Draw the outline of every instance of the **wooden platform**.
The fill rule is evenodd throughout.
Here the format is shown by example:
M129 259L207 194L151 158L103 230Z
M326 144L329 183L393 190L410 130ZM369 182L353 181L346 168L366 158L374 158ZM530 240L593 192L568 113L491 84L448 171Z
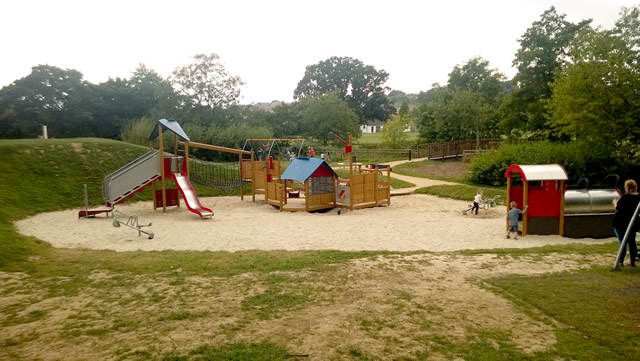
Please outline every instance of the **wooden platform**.
M86 210L84 209L79 211L78 216L78 218L92 218L99 214L104 213L108 218L109 214L114 210L110 207L108 207L104 206L106 207L101 207L93 208Z

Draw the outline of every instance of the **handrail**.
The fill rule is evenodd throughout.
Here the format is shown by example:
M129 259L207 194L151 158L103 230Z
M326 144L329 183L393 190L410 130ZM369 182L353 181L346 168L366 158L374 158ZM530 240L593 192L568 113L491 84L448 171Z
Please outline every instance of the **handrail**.
M247 151L231 148L200 143L196 142L185 142L179 141L179 144L185 144L191 147L206 149L211 150L224 152L236 154L247 155L251 155L252 153L251 151Z

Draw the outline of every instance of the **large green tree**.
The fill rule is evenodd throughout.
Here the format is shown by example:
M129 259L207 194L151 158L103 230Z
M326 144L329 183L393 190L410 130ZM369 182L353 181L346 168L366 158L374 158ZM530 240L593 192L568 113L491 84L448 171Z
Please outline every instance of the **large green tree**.
M320 95L313 97L308 97L301 101L301 130L303 135L311 137L326 145L330 140L334 140L333 133L343 136L350 133L357 137L360 135L360 130L357 115L349 106L334 93L324 95Z
M85 81L82 74L76 70L62 69L54 66L44 65L39 65L32 68L32 72L27 76L16 81L0 90L0 137L34 137L40 134L41 125L46 125L50 136L54 137L77 136L92 136L101 135L96 132L92 111L96 101L92 84Z
M513 128L534 131L543 129L546 119L546 102L551 98L551 89L549 85L553 80L555 72L565 66L570 60L568 53L569 46L578 32L589 27L591 20L583 20L577 23L567 22L565 14L558 14L554 6L542 14L539 20L534 22L525 32L519 40L520 45L512 65L519 70L513 80L516 89L509 95L510 99L505 102L503 112L504 118L502 124L503 132L510 133Z
M155 118L168 118L175 117L178 103L178 98L170 84L154 71L141 64L134 71L129 79L118 78L112 79L95 86L95 92L97 103L93 110L94 117L101 136L109 138L119 137L123 123L149 115Z
M268 125L273 131L275 137L282 138L288 138L300 135L302 131L302 118L301 111L302 107L300 102L294 102L289 104L285 103L276 106L269 114L266 119Z
M494 69L490 68L488 61L481 58L472 58L462 66L456 65L450 74L447 86L438 88L432 91L432 100L424 102L420 109L422 114L420 124L421 135L426 141L440 140L438 141L464 140L474 137L478 145L481 138L486 135L494 135L498 105L501 100L504 89L503 83L505 76Z
M200 106L210 108L225 108L238 103L240 92L240 87L244 84L239 76L231 75L227 70L217 54L212 53L210 54L198 54L194 56L192 63L175 69L170 77L170 81L178 93L184 96L194 106Z
M383 144L387 147L395 149L401 148L405 148L409 142L407 133L405 131L409 125L412 117L407 112L403 114L397 114L387 121L382 130L382 136Z
M549 105L551 117L549 124L554 133L585 141L602 152L614 152L625 151L625 156L637 157L640 141L640 70L637 65L638 50L635 44L626 37L615 31L610 31L587 29L580 33L569 50L573 61L556 74L556 78L552 85L553 95ZM636 21L640 12L635 11Z
M376 70L372 65L365 65L362 61L349 57L332 57L317 64L307 66L303 77L299 82L294 92L294 99L300 99L333 93L348 104L357 114L361 123L376 119L386 121L395 111L385 92L391 89L384 84L388 81L389 74L383 70Z

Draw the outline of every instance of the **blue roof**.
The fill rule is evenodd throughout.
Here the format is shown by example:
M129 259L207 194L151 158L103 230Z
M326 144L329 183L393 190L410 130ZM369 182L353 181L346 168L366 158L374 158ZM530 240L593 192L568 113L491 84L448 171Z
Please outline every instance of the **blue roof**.
M171 131L186 141L190 141L190 139L183 130L175 119L160 119L154 126L150 135L148 139L149 141L153 140L158 137L158 129L157 125L161 123L163 130L167 130Z
M303 182L309 178L318 168L324 165L331 171L335 177L339 177L328 164L323 160L319 158L296 158L290 164L281 175L280 179L295 180L293 181Z

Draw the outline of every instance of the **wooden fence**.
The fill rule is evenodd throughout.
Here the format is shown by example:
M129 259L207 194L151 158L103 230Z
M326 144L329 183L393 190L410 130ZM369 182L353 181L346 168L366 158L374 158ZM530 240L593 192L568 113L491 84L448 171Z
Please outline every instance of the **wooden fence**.
M472 140L449 142L432 143L418 146L415 149L415 153L412 157L419 158L425 157L429 159L444 159L462 157L465 152L482 150L495 149L499 147L501 140L499 139L484 139L477 142L476 140Z
M483 150L497 149L501 143L501 139L480 139L479 148L476 140L472 140L449 142L442 142L419 145L410 149L363 149L358 147L354 147L353 154L357 158L353 161L366 162L374 160L381 163L395 160L419 158L426 158L438 160L461 157L466 153L479 153ZM344 157L344 148L335 148L333 147L321 148L316 149L316 157L323 153L334 162L348 161ZM300 156L308 156L304 154Z

